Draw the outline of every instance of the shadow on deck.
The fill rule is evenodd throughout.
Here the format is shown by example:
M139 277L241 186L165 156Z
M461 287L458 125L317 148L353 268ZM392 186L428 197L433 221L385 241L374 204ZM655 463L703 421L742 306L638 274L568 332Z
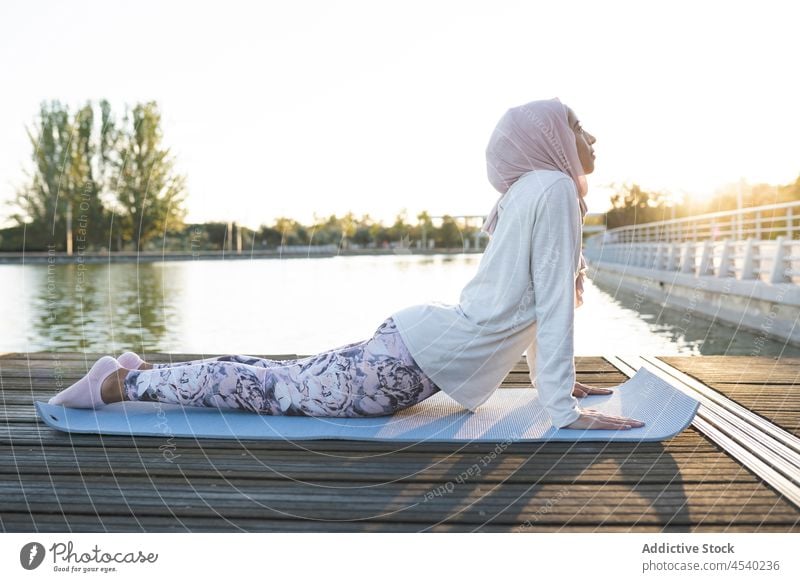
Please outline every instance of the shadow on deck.
M133 437L61 433L39 421L32 403L54 395L57 363L65 386L77 380L101 354L8 353L0 357L0 396L3 402L0 424L0 529L7 532L44 531L98 532L255 531L616 531L723 532L799 531L800 510L692 425L672 439L659 443L513 443L502 449L493 444L407 443L340 441L240 441L161 437ZM800 396L795 385L799 360L746 357L671 357L663 359L796 435L800 426ZM577 357L578 380L594 386L614 386L628 378L602 357ZM523 389L529 385L526 362L522 358L500 389ZM190 354L154 354L149 361L178 361L205 356ZM281 359L295 354L266 356Z

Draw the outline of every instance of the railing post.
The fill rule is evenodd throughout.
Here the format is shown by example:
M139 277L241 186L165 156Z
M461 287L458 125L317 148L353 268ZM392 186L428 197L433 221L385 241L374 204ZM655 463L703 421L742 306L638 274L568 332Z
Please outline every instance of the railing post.
M717 276L722 278L730 276L732 257L732 242L730 238L726 238L723 243L723 247L719 266Z
M676 270L676 262L677 257L678 247L677 243L673 242L669 244L669 251L667 259L667 264L666 266L667 270L672 271Z
M760 273L756 273L755 270L760 264L758 252L758 246L755 239L751 237L746 242L741 278L743 280L757 279L760 278Z
M698 272L698 276L712 275L714 274L713 255L714 244L709 240L705 240L703 244L701 258Z
M685 242L683 248L682 259L680 269L681 273L694 273L695 267L695 246L693 242Z
M786 235L789 240L793 240L793 230L794 232L793 223L793 207L788 207L787 210L786 220L787 226L787 231Z
M762 218L761 217L761 211L757 211L755 220L756 224L756 236L757 240L762 238L761 223Z
M776 240L776 247L772 272L770 278L770 283L791 283L792 281L791 277L786 273L787 269L786 267L787 257L785 250L785 237L779 236Z

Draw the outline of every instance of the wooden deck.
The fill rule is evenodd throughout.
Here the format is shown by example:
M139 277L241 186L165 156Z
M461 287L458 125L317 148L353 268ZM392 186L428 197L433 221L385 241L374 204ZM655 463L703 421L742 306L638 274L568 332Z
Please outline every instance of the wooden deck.
M172 532L181 531L644 531L719 532L800 531L800 508L692 425L674 438L660 443L513 443L484 464L497 445L420 444L332 441L275 442L67 434L49 428L37 418L32 402L54 395L58 365L64 387L78 379L101 354L10 353L0 356L0 472L0 530L9 532L56 531ZM661 359L796 435L800 426L800 360L740 357L670 357ZM628 377L602 357L577 357L578 380L592 385L613 386ZM503 390L528 386L527 367L523 358L506 379ZM190 354L159 354L147 358L152 361L177 361L205 356ZM294 354L266 356L281 359Z

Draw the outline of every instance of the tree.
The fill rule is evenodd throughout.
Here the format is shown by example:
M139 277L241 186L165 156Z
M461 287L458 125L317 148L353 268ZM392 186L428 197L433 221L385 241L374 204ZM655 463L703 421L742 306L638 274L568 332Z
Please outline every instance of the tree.
M442 218L442 224L436 236L436 240L437 246L442 246L446 248L461 247L462 243L463 245L461 232L455 220L449 215L444 215Z
M32 147L33 172L28 173L29 181L18 191L14 203L21 211L11 216L19 225L26 225L27 249L44 248L49 245L72 254L73 248L81 250L102 245L107 237L108 213L100 197L107 177L109 113L108 102L100 102L103 122L96 137L94 126L94 111L90 101L71 117L68 108L57 101L41 103L38 124L25 129Z
M38 123L26 130L32 148L33 171L27 172L28 182L19 189L13 203L18 209L10 217L25 229L26 248L44 250L51 245L57 250L72 252L73 247L82 250L112 246L112 226L116 217L117 250L121 247L122 234L128 240L136 239L137 246L151 237L180 227L185 213L181 205L185 188L184 177L173 175L168 151L160 149L159 117L154 103L135 106L133 129L123 125L118 127L107 101L100 100L100 124L96 123L95 108L90 101L71 116L68 108L57 101L41 103Z
M110 111L107 101L101 101L102 118L99 135L95 137L94 124L94 111L91 103L87 103L84 107L76 112L73 122L73 134L70 163L67 173L66 187L67 197L67 245L74 239L76 248L83 251L90 247L99 247L107 243L110 214L102 202L101 194L107 186L105 180L109 178L110 154L108 147L109 136L114 132L113 122L109 119Z
M14 202L21 212L13 213L11 218L21 225L26 226L26 239L30 237L35 242L31 247L43 250L49 245L54 245L57 250L67 249L66 236L66 212L69 195L69 185L64 185L65 171L71 160L70 150L72 129L69 120L68 110L58 100L40 104L39 122L31 128L26 128L27 135L33 149L32 157L33 165L32 173L26 171L29 181L19 189Z
M611 196L612 208L606 214L606 224L609 229L635 224L639 224L666 219L665 212L666 207L664 194L657 192L648 192L641 189L636 183L631 186L624 185Z
M351 210L340 220L342 239L340 244L341 248L350 248L350 242L356 234L358 222Z
M396 214L395 219L391 227L389 227L385 233L389 240L391 242L399 244L408 244L408 240L410 228L407 222L407 211L404 207L400 212Z
M115 158L117 182L113 191L115 215L112 228L119 231L124 241L132 241L136 250L141 250L148 241L168 231L180 229L186 214L184 205L186 193L185 186L185 176L174 173L174 161L168 148L162 148L161 117L155 102L137 104L131 111L127 110L122 124L128 126L120 135L118 147L119 155Z
M433 234L434 230L433 224L429 214L427 211L422 211L417 216L420 240L423 249L428 249L428 237Z

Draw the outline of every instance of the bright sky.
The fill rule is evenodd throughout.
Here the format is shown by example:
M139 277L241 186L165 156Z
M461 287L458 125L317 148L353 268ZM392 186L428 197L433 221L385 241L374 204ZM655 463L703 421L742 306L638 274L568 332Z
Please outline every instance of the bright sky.
M609 205L609 183L635 182L644 187L701 196L742 177L751 182L790 183L800 172L800 85L797 73L797 10L792 2L513 2L422 1L364 2L298 1L247 3L228 0L211 3L46 1L26 0L0 4L0 69L4 80L0 121L0 222L10 214L5 205L23 179L30 152L23 127L34 122L41 100L58 99L74 107L89 99L108 98L120 114L122 104L153 99L161 105L166 139L188 179L190 221L231 219L253 227L284 214L309 223L313 216L351 211L389 221L404 207L412 220L423 208L434 214L486 214L498 196L486 179L484 152L491 131L507 107L556 96L574 109L586 129L596 136L596 170L589 178L589 212L605 211Z

